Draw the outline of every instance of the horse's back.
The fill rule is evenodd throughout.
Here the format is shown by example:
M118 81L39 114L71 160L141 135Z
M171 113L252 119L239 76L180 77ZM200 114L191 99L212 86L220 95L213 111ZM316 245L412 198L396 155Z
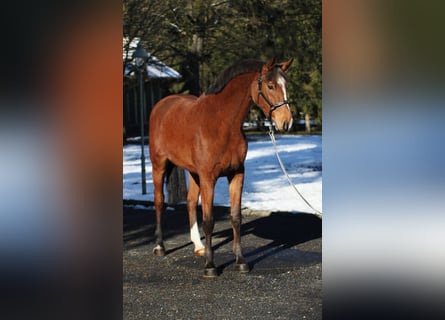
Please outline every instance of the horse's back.
M154 130L158 130L168 122L172 123L176 123L180 119L184 117L188 110L193 104L197 97L192 95L178 94L174 94L166 97L160 100L153 108L150 115L150 134L152 133L152 129Z
M155 114L159 112L165 112L172 108L187 107L191 105L191 103L198 99L196 96L188 94L174 94L166 97L158 101L153 108L152 113L152 117L154 112L154 114Z

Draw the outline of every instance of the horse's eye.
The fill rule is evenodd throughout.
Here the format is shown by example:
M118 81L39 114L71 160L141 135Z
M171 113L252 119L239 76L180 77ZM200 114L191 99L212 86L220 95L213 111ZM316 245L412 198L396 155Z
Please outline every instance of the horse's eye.
M268 86L267 84L268 89L273 90L274 88L274 86L269 84Z

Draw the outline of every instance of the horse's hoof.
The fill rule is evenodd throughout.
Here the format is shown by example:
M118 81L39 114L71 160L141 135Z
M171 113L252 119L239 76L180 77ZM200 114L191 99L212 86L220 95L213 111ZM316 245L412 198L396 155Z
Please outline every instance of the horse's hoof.
M199 249L195 249L194 252L195 256L200 257L204 256L205 254L205 248L201 248Z
M160 245L156 246L153 250L153 254L157 256L165 256L165 249L161 246Z
M236 264L235 266L235 270L240 272L242 273L246 273L250 272L250 268L248 264L246 263L239 263L241 264Z
M204 278L214 278L218 276L218 272L216 268L206 268L204 271Z

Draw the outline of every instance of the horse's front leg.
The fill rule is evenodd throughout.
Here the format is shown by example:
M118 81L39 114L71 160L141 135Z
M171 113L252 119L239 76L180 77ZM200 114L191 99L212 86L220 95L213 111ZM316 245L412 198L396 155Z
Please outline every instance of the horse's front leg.
M212 239L211 239L214 227L213 208L213 202L214 190L216 179L210 178L208 177L204 178L200 175L201 198L203 218L203 228L205 235L205 264L204 277L214 277L218 276L218 273L214 263L213 254L212 243Z
M197 219L197 208L200 190L199 184L199 180L198 176L193 174L189 173L189 187L187 195L187 208L189 217L190 227L190 236L195 248L194 247L194 252L196 256L204 256L205 252L204 246L201 241L201 237L199 231Z
M241 272L249 272L250 269L244 258L242 253L241 240L241 226L242 222L241 207L241 200L244 177L244 169L243 171L235 174L228 177L230 198L231 209L231 220L233 231L233 251L235 255L236 259L235 269Z

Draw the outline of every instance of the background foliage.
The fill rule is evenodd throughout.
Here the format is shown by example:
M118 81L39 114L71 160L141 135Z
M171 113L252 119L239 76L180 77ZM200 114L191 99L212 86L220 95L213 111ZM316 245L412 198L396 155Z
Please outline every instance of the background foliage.
M146 50L180 72L183 77L181 82L172 87L171 91L177 93L190 93L198 95L206 89L226 67L241 59L252 58L266 60L273 56L283 61L293 57L294 62L289 71L289 98L296 120L304 114L308 114L321 125L322 112L321 87L322 62L321 47L321 0L239 0L235 1L205 0L123 0L123 34L131 40L137 36L141 39ZM251 117L257 117L256 110L252 108Z

